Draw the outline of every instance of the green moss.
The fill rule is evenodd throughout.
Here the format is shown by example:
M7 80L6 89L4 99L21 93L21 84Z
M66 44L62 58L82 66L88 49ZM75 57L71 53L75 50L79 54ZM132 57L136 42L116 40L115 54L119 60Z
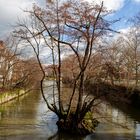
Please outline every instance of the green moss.
M84 117L84 119L93 119L93 113L89 111L88 111Z
M89 111L90 112L87 112L83 120L82 119L82 124L86 130L87 130L91 133L94 132L96 127L98 126L99 122L97 119L93 118L93 113Z

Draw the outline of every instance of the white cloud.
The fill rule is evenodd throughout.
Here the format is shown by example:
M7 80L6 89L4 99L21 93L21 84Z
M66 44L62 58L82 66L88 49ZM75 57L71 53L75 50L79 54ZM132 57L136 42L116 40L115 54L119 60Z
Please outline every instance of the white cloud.
M131 27L126 27L128 28L123 28L118 31L123 34L127 34L131 29Z
M123 7L125 0L96 0L94 1L99 4L102 2L100 1L104 1L104 6L107 7L108 10L118 10ZM87 0L85 1L91 2L94 0ZM140 1L140 0L137 0L139 1Z
M31 1L27 0L22 1L24 0L9 0L11 1L5 0L0 0L0 18L2 18L4 20L10 18L12 19L17 17L19 16L23 16L23 12L22 10L27 8L27 9L31 8L32 4L34 1L35 0L29 0Z
M37 3L42 6L45 5L45 0L0 0L0 38L4 36L5 34L6 36L8 31L9 33L12 28L11 29L11 25L14 25L19 17L19 19L22 19L28 14L22 11L28 9L28 10L32 8L33 4L33 3Z
M131 27L125 27L127 28L123 28L117 31L121 32L117 34L114 34L113 38L110 39L117 40L119 38L120 38L124 39L122 38L126 39L128 37L126 37L130 31L131 29Z
M140 2L140 0L133 0L136 2Z
M23 12L23 10L28 9L30 9L32 7L32 3L36 2L33 0L0 0L0 23L1 21L0 32L1 30L0 36L8 31L10 31L11 27L11 25L15 24L15 22L16 22L18 18L22 18L26 16L25 15L28 13Z

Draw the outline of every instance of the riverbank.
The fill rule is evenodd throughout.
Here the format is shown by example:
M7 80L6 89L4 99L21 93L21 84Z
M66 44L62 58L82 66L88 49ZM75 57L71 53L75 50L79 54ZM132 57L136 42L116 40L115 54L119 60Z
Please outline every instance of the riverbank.
M0 105L15 99L18 98L23 95L29 92L29 90L20 89L16 89L14 90L4 91L0 93Z
M122 104L120 105L124 104L129 105L136 108L140 108L140 90L136 89L128 88L124 86L120 85L113 85L113 86L107 83L103 82L101 82L97 84L98 83L94 83L88 82L90 83L86 84L86 88L87 92L94 95L98 94L103 95L103 99L104 99L109 102L115 104Z

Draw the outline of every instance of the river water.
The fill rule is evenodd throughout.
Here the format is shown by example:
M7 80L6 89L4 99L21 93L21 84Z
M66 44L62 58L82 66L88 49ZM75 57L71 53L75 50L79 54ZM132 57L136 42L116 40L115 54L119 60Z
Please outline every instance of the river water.
M140 112L131 108L117 109L118 108L112 106L107 103L103 103L98 106L98 109L96 114L95 115L99 120L101 122L97 128L95 133L84 137L80 136L63 134L64 133L57 133L57 128L56 124L57 118L53 113L49 112L44 101L39 93L30 93L23 96L18 99L2 105L0 107L0 140L140 140ZM47 95L51 94L51 88L46 90L45 94L46 93Z

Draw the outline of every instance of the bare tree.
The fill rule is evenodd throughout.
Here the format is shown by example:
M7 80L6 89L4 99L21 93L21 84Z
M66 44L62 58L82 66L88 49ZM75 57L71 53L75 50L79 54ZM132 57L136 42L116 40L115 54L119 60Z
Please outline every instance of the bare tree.
M124 41L120 38L118 38L114 40L109 42L110 43L105 44L105 48L103 52L102 53L104 60L103 59L104 63L103 61L104 66L103 66L105 77L106 75L106 79L105 80L109 79L108 83L109 82L113 85L117 83L117 80L120 84L121 80L121 77L122 79L121 75L123 71L122 72L123 67L122 69L123 62L123 58L122 56L124 47L122 43Z
M40 82L42 95L47 104L49 109L57 114L58 118L58 122L57 123L59 130L70 130L71 132L86 133L91 133L94 129L95 124L95 119L91 118L93 125L85 125L92 123L84 119L87 114L94 105L96 104L95 101L100 95L96 97L89 98L87 94L86 98L84 95L84 84L86 77L86 71L90 60L92 55L93 49L96 45L101 36L105 34L109 31L113 31L110 26L114 21L108 21L103 18L109 13L103 6L103 1L100 5L94 4L96 3L90 4L88 2L80 1L72 1L60 2L58 0L47 3L46 9L42 9L34 4L33 11L28 11L30 12L32 21L29 27L26 22L22 22L18 24L18 30L14 32L24 41L30 45L33 49L43 74L43 76ZM54 68L54 74L56 81L58 97L58 103L56 102L50 105L44 94L43 89L43 83L45 76L45 72L41 63L40 56L40 41L42 38L44 41L46 46L51 49L52 53L52 57ZM72 94L70 95L67 108L64 105L62 101L63 94L62 89L63 87L61 82L62 72L62 58L63 50L72 53L77 62L76 66L78 69L74 76L72 87ZM77 97L76 106L74 110L72 108L73 98L75 94ZM54 59L56 55L57 59Z
M131 77L131 80L133 80L134 78L135 82L135 87L139 86L138 85L140 64L139 60L140 56L139 46L140 42L140 36L138 32L140 30L137 28L132 28L126 36L125 39L125 47L126 45L124 53L126 57L125 57L127 61L126 63L128 67L127 66L128 70L129 75L128 73L129 76L130 74L129 78L130 76L129 81Z

